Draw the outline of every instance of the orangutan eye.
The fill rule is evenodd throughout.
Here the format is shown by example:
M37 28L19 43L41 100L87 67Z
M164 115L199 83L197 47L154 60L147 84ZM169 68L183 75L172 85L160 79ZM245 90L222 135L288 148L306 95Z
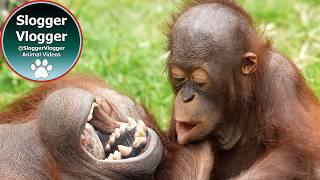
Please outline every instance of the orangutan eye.
M174 65L171 69L171 76L173 81L176 85L180 85L184 82L186 81L186 76L184 72L179 68L175 66Z
M197 70L193 71L192 75L192 79L194 83L201 87L206 85L208 84L208 80L209 80L208 74L205 70L201 69L195 69Z
M180 85L184 82L185 82L186 78L180 77L182 78L174 78L174 80L175 84Z

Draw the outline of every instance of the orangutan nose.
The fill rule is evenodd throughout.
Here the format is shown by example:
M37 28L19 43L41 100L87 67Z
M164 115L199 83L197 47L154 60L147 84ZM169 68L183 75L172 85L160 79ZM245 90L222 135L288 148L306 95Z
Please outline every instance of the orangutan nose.
M189 87L184 87L181 91L182 99L184 103L187 103L192 101L195 97L195 93L193 89Z

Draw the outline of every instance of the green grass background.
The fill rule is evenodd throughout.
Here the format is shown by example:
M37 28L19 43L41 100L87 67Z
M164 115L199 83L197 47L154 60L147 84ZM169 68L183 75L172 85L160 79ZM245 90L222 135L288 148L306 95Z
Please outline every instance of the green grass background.
M137 101L145 104L155 116L161 127L165 128L169 120L173 98L164 66L166 55L165 49L166 41L165 35L166 23L170 17L171 12L176 11L180 1L166 0L144 0L134 1L130 0L104 1L82 0L60 0L59 2L67 6L77 17L82 27L84 38L83 54L77 66L72 72L92 74L97 74L116 89L132 97ZM261 29L265 31L267 35L273 39L275 47L292 59L302 70L309 84L320 97L320 0L270 0L266 1L256 0L240 0L239 2L252 14L255 20L261 24ZM27 81L20 78L9 70L6 64L0 58L0 109L37 85L37 83Z

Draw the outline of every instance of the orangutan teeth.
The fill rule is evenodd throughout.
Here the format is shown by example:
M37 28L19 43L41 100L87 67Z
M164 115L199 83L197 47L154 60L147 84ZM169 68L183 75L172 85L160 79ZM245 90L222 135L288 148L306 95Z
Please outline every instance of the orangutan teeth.
M98 104L94 102L91 107L87 120L89 123L90 119L91 121L93 117L93 112L95 107L98 107Z
M135 137L146 137L146 130L145 132L144 128L142 124L139 124L136 128Z
M115 138L114 134L111 134L111 135L108 141L108 144L113 144L115 140Z
M125 131L127 127L127 125L125 124L121 124L120 127L120 132L122 135Z
M133 129L136 125L137 127L137 125L136 121L132 118L128 116L127 119L129 127L129 129Z
M121 158L121 153L120 152L116 150L114 153L114 158L112 159L116 160L120 160Z
M136 137L132 145L134 148L137 148L141 145L146 143L147 139L144 137Z
M86 130L95 129L92 127L93 126L88 123L85 124L85 128Z
M138 126L142 126L143 130L146 131L147 131L147 128L145 124L142 120L138 120Z
M93 116L92 114L89 114L87 121L90 122L88 121L92 120Z
M120 137L121 133L120 134L120 129L118 128L116 128L114 132L115 137L116 139Z
M106 144L105 148L107 152L108 151L110 150L110 144Z
M107 159L109 160L113 160L114 156L113 153L110 153Z
M121 155L125 157L129 156L132 151L132 147L122 146L124 145L118 145L118 150L120 151Z
M110 153L107 159L108 160L120 160L121 158L121 153L120 152L116 150L114 153Z
M127 117L127 123L120 122L116 122L121 126L114 129L113 133L109 134L102 134L105 136L101 136L101 132L97 131L97 135L100 134L99 138L100 142L105 142L103 149L105 154L104 159L109 160L117 160L129 158L137 156L142 152L147 143L148 133L148 129L145 124L142 120L136 120L130 117ZM82 139L84 135L81 135L81 139ZM86 123L90 126L91 124ZM86 128L88 128L86 124Z

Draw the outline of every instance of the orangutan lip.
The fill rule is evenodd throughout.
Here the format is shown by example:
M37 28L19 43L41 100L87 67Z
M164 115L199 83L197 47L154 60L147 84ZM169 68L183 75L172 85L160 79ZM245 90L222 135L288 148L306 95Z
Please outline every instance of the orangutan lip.
M101 131L94 125L94 124L92 120L97 118L96 117L94 114L94 110L95 111L98 109L99 105L94 101L91 106L89 113L87 117L87 123L88 123L93 126L96 131L99 132ZM104 120L99 120L102 121ZM104 134L106 134L105 132Z
M95 101L94 101L91 106L89 113L87 117L87 123L89 123L95 130L98 134L101 141L103 141L113 132L109 132L109 130L104 130L106 129L102 127L104 126L108 126L110 124L106 123L111 120L107 118L105 112L101 112L103 111Z
M115 128L119 127L120 126L119 123L116 123L112 116L109 115L98 103L94 102L93 102L91 106L91 108L87 117L87 122L91 124L95 129L96 130L102 133L107 134L111 134Z
M102 109L98 110L100 106L96 103L95 99L91 105L90 109L87 116L84 129L83 129L80 137L80 141L85 151L96 159L99 160L104 160L106 156L102 154L105 154L100 152L104 152L104 145L108 140L110 136L111 133L106 133L97 128L97 123L98 121L98 126L102 126L104 123L108 121L109 120L102 118L104 117L100 115L99 111ZM99 152L101 153L96 153Z
M89 136L94 137L95 137L95 141L92 141L91 143L95 142L94 143L96 147L100 146L100 150L103 151L103 146L102 144L106 142L109 137L109 135L100 131L96 127L94 123L92 123L94 119L97 119L94 112L99 108L99 106L96 102L95 100L94 100L91 105L91 107L88 113L86 120L84 129L82 131L80 140L82 144L85 143L85 139L89 138L88 134L92 134ZM99 145L101 142L101 146ZM103 120L100 121L103 122ZM91 154L90 151L89 154ZM96 135L93 135L94 134Z
M195 124L183 122L177 122L181 128L188 130L190 130L197 125Z
M176 130L178 135L183 135L187 133L195 127L196 125L195 123L191 123L183 122L176 121Z

